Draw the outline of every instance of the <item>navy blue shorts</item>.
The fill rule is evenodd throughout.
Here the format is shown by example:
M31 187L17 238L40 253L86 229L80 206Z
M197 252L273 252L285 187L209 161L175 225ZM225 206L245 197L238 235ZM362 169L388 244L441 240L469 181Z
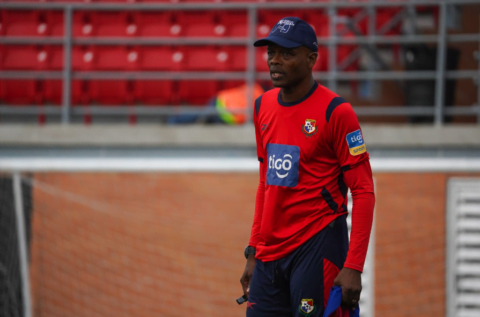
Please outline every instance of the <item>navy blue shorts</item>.
M348 249L348 234L346 220L346 216L341 216L335 220L289 255L279 260L264 262L257 260L251 282L249 298L247 305L247 317L284 317L322 316L333 281L344 264Z

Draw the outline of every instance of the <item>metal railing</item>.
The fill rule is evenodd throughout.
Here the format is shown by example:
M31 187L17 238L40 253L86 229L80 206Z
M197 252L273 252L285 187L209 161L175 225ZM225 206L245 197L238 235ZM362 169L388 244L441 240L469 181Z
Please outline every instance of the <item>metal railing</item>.
M329 30L330 37L318 37L318 44L328 46L329 57L328 72L314 72L314 79L327 81L329 88L335 91L339 80L411 80L428 79L435 80L435 104L411 107L399 106L377 107L355 106L356 113L360 116L411 116L420 115L433 116L436 125L442 125L445 115L465 115L476 116L480 125L480 57L478 70L446 71L446 42L480 42L480 34L464 34L448 35L446 26L448 5L478 4L478 0L414 0L396 1L372 0L355 2L340 1L275 3L98 3L0 2L0 9L41 10L64 10L64 37L0 37L0 44L63 44L64 66L63 71L0 71L0 79L63 79L62 107L44 106L27 105L20 107L0 106L0 114L35 113L61 114L61 123L69 123L72 115L85 113L96 114L144 114L157 115L185 113L214 114L216 109L200 109L196 107L162 105L158 107L128 106L91 106L87 109L71 106L71 80L76 79L106 79L113 80L138 79L159 80L163 79L176 80L207 79L224 80L245 80L249 88L247 99L253 105L253 86L256 80L269 80L269 73L255 71L255 49L252 45L256 38L257 14L260 9L324 9L330 17ZM111 38L106 37L84 38L76 38L72 36L73 12L77 10L90 11L172 11L219 10L246 10L248 15L248 30L246 38L167 38L163 37ZM80 72L72 71L72 45L89 45L246 45L246 72L180 72L102 71ZM337 63L337 45L342 44L356 44L383 63L375 50L374 44L395 44L415 43L437 43L436 69L432 71L398 71L369 69L365 71L347 72L341 70L358 57L360 48L356 50L341 64ZM436 35L422 35L414 34L391 36L384 36L405 14L413 12L416 5L439 6L439 27ZM478 95L477 104L466 107L445 107L444 96L444 81L446 79L469 79L476 80ZM355 22L367 16L369 17L369 35L344 38L339 35L337 10L343 8L363 8L359 15L347 21L346 25L354 31ZM405 9L379 30L375 31L376 7L401 7ZM251 107L248 107L248 119L252 118Z

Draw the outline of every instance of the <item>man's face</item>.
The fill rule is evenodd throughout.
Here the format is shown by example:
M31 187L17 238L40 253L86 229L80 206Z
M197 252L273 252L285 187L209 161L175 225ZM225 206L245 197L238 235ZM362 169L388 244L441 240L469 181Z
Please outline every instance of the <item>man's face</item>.
M267 48L267 55L268 53L267 63L269 68L273 86L284 88L293 87L300 83L305 77L310 76L317 57L317 53L311 51L311 50L304 46L293 48L285 48L272 43Z

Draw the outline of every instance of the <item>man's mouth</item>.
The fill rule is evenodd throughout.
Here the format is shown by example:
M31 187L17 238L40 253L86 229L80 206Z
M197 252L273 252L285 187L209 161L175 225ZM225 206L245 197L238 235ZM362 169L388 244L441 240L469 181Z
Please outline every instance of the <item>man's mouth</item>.
M284 74L280 72L277 72L273 71L271 72L270 72L272 80L273 79L277 79L281 78Z

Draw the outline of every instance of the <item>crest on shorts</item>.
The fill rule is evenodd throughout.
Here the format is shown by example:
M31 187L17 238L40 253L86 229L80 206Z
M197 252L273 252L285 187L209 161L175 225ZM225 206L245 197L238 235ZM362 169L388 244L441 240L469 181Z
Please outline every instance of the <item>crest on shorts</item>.
M307 136L311 136L315 134L316 134L317 130L316 129L316 120L311 119L307 119L306 118L305 123L302 127L302 132Z
M307 316L308 316L316 310L316 305L315 307L313 299L302 299L299 307L299 311L302 315Z

